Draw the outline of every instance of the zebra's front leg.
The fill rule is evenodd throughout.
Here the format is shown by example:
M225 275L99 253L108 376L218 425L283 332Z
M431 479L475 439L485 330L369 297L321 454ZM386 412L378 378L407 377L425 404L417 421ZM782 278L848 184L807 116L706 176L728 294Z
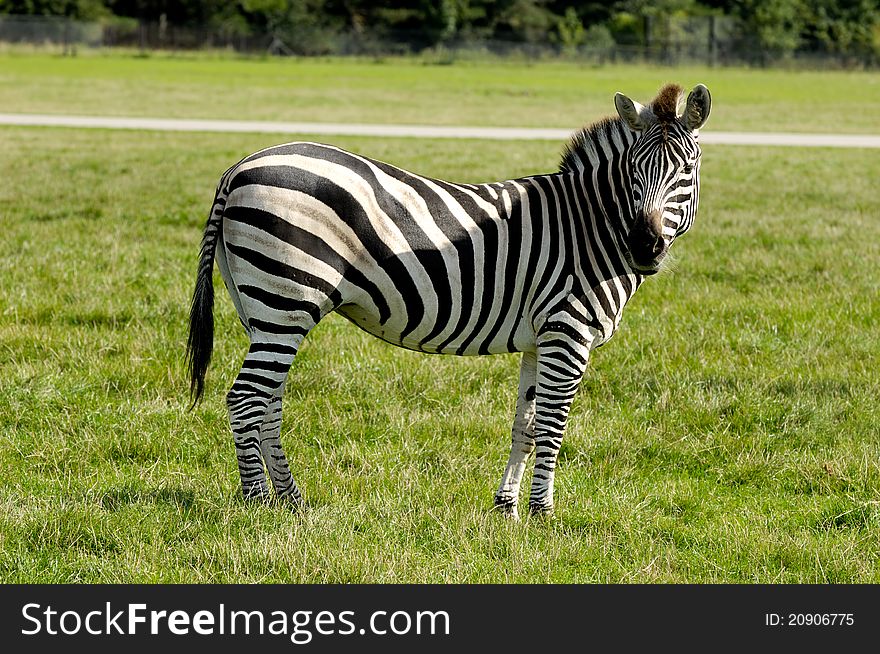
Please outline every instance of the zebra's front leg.
M507 466L494 499L495 508L505 515L518 520L518 501L521 483L528 459L535 447L534 433L536 368L536 353L526 352L522 357L515 418L512 429L512 444Z
M587 365L590 349L590 340L580 338L569 325L551 324L546 327L538 344L535 402L535 466L531 487L529 505L530 513L534 515L551 515L554 507L553 497L555 469L571 404L577 391Z

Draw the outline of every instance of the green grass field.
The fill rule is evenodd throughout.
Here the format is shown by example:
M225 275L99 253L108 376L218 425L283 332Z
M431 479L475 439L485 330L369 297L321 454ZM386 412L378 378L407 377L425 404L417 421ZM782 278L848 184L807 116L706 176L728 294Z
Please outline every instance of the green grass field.
M873 180L880 178L880 158L871 150L705 147L699 223L675 248L674 270L649 280L628 306L620 332L594 356L573 410L557 476L555 519L508 522L491 511L492 495L507 459L519 357L437 358L392 348L333 315L311 333L290 375L282 435L293 470L311 506L301 514L239 500L237 468L223 400L246 350L246 340L218 277L216 349L204 402L190 414L183 357L189 302L201 232L219 174L239 157L279 140L271 136L0 128L0 225L0 582L880 582L880 381L877 374L880 337L880 233ZM340 138L332 142L418 171L459 181L487 181L554 169L562 143ZM15 110L86 111L21 90ZM855 94L866 76L829 76ZM192 104L192 116L216 116L223 109L214 95L200 114ZM683 75L664 69L646 88ZM123 68L152 60L93 61ZM200 62L157 61L158 68ZM266 79L283 64L266 62ZM409 105L387 120L406 119ZM231 62L232 70L262 62Z
M340 122L551 127L574 128L614 111L611 98L617 90L646 103L664 82L673 80L689 88L702 81L711 89L715 103L710 127L717 130L880 133L877 108L880 103L880 74L873 72L820 72L692 67L687 68L614 66L600 68L563 62L545 62L535 66L500 62L435 65L419 59L391 59L375 62L344 59L317 60L305 59L264 60L193 57L88 56L72 58L48 55L26 56L0 52L0 95L3 112Z

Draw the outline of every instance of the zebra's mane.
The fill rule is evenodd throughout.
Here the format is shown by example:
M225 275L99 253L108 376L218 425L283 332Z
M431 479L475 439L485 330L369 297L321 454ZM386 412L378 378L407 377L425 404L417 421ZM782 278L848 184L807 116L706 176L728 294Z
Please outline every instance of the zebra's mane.
M587 165L589 158L586 153L600 151L602 142L610 143L615 132L619 134L630 130L619 117L606 117L575 132L563 150L560 166L560 172L570 172ZM671 123L679 120L678 109L683 93L682 86L670 83L661 88L658 94L649 106L663 128L664 138L666 134L665 127Z
M590 159L587 152L601 152L601 142L611 142L613 133L628 129L619 117L606 117L575 132L564 148L560 165L560 172L571 172L587 166Z

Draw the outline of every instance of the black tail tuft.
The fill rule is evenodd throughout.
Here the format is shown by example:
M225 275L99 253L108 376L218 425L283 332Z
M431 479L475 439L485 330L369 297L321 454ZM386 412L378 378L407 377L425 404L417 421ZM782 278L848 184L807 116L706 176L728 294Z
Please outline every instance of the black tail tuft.
M213 269L213 256L207 265L200 264L198 275L191 305L189 334L187 344L187 360L190 377L190 393L193 407L198 403L204 393L204 381L212 353L214 324L213 315L214 292L212 275Z
M221 237L223 209L225 204L225 194L221 194L221 186L219 186L205 229L201 245L197 278L192 300L186 358L190 377L191 408L195 407L203 395L206 373L212 356L214 327L213 310L214 299L213 276L213 264L218 241Z

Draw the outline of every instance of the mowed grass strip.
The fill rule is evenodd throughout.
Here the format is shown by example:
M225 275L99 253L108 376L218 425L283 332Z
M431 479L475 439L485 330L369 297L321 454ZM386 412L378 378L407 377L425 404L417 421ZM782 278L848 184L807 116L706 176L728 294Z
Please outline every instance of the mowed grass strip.
M3 112L358 123L549 127L573 128L613 112L612 95L618 90L642 102L650 101L664 82L677 82L688 88L705 82L715 101L709 128L717 130L858 133L880 134L876 108L880 102L880 75L876 72L753 70L740 68L676 67L621 65L600 67L562 61L533 64L519 60L464 61L441 66L432 58L344 59L243 59L202 56L128 56L113 52L74 57L13 53L0 51L0 94Z
M215 351L204 402L190 413L183 357L189 304L201 232L218 176L238 158L274 141L271 137L2 128L0 214L0 478L0 581L12 582L880 582L880 461L878 379L880 229L870 180L880 176L880 161L869 151L706 147L699 223L675 248L673 270L647 281L626 310L620 332L594 356L572 412L557 479L557 516L551 521L508 522L491 511L492 496L506 460L517 384L518 356L462 358L421 355L390 347L333 315L312 332L290 374L282 435L293 470L310 504L303 513L240 501L238 475L223 399L246 350L246 340L218 276ZM338 138L336 144L428 174L459 181L488 181L555 169L561 144Z

